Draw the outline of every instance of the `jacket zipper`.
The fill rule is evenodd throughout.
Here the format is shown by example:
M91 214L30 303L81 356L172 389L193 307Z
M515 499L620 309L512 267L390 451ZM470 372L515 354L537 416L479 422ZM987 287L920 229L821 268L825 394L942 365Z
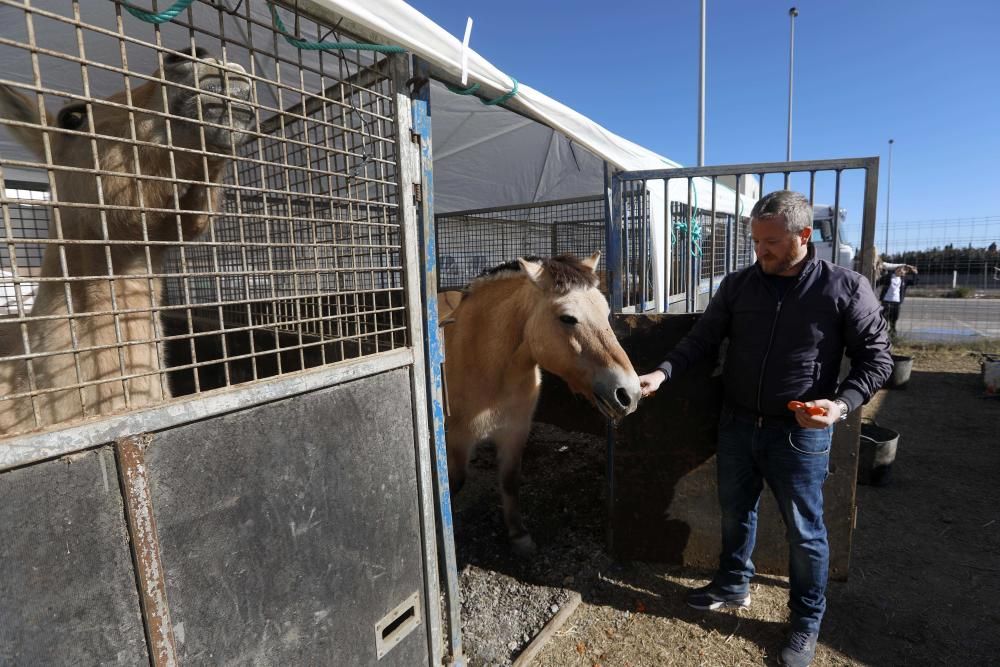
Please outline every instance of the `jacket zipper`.
M757 412L758 413L757 422L758 427L762 426L763 418L761 415L761 396L763 383L764 373L769 355L772 346L777 323L781 310L784 297L779 297L771 329L767 348L762 362L758 380L758 388L756 400ZM795 291L801 283L806 273L811 267L807 264L800 273L794 284L790 287L785 296ZM807 262L810 257L807 254Z
M779 299L776 309L770 333L769 340L761 366L758 382L757 400L756 401L758 417L757 422L758 427L762 426L761 405L761 398L763 379L769 354L771 349L778 319L780 315L783 299Z

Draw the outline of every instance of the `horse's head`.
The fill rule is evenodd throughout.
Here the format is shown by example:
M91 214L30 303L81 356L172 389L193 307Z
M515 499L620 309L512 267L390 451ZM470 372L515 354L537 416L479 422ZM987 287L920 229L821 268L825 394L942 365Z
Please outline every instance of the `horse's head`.
M571 255L563 255L541 262L518 260L536 289L531 292L535 296L525 330L525 337L538 364L544 369L561 377L574 392L587 396L608 418L619 419L635 411L640 398L640 384L632 365L613 332L608 320L610 310L606 299L598 289L598 277L595 271L601 253L597 253L582 261Z

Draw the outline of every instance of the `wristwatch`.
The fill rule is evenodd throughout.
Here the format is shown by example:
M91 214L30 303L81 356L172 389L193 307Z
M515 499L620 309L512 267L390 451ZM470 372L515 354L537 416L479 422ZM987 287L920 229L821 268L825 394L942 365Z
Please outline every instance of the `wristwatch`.
M832 401L832 402L840 407L840 415L837 421L844 421L847 417L850 410L847 403L841 399L837 398Z

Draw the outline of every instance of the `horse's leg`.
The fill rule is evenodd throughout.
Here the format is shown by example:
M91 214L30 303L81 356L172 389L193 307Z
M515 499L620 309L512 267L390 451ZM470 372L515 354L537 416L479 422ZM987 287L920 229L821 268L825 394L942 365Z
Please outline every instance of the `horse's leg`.
M463 486L466 478L468 465L476 443L476 438L468 429L457 425L449 425L446 437L446 443L448 462L449 487L451 494L457 494Z
M535 550L535 544L524 524L521 517L518 493L521 479L521 466L523 453L530 429L530 420L527 426L503 430L495 436L498 465L499 487L502 498L504 518L510 542L515 553L522 556L531 555Z

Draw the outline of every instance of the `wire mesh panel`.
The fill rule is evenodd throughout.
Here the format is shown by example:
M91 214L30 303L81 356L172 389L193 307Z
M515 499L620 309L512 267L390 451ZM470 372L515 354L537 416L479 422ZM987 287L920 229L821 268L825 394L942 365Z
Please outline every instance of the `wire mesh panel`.
M3 1L0 18L12 28L0 44L0 168L3 235L0 326L0 430L9 433L155 404L176 397L407 346L400 221L396 56L361 50L303 50L300 41L351 40L320 20L268 3L197 2L167 23L155 24L132 17L121 2Z
M892 221L887 234L888 242L878 273L877 293L882 297L891 328L903 339L912 342L949 342L978 343L997 346L1000 340L1000 216L976 218L903 221Z
M748 216L759 196L775 189L794 189L807 195L813 207L813 247L816 257L871 274L874 263L874 212L876 189L877 158L751 164L622 172L613 175L614 198L626 197L640 182L647 190L656 185L663 187L664 227L653 234L662 241L662 251L652 248L641 251L643 241L631 239L621 252L624 259L637 252L645 252L657 268L658 298L651 303L664 311L693 312L703 309L726 274L751 265L755 260ZM626 295L631 288L627 272L623 272L621 289ZM618 215L614 225L627 225L627 216Z
M620 229L623 253L622 288L622 310L644 311L651 308L654 298L652 249L650 209L650 196L644 182L637 181L632 183L622 192L622 222Z
M39 282L33 279L40 273L44 244L29 240L45 238L48 234L49 212L45 204L49 199L48 190L37 184L10 181L4 185L4 197L21 202L8 207L11 235L22 240L15 245L5 244L0 250L0 262L4 268L0 270L0 316L18 314L18 297L24 310L32 307ZM16 279L13 269L15 265L20 268Z
M686 275L693 263L697 265L697 274L702 281L719 280L729 271L730 266L742 268L753 262L748 212L739 216L718 212L690 206L683 202L670 202L671 216L671 242L672 262L671 285L673 291L670 296L683 295ZM693 230L697 230L697 238L692 238Z
M514 206L453 212L435 215L438 262L438 281L440 290L463 288L484 270L518 257L537 256L546 257L564 253L585 257L597 251L604 252L605 240L604 198L596 196Z

